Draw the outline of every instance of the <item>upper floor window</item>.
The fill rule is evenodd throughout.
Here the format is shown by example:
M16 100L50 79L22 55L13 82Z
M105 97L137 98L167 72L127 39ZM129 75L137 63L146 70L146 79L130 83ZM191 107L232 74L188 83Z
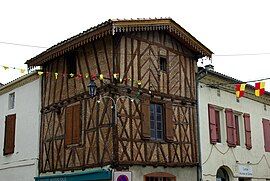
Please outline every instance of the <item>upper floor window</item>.
M156 140L163 140L163 106L160 104L155 104L151 103L150 106L150 125L151 139Z
M264 119L262 120L263 126L264 142L264 147L266 152L270 152L270 120Z
M247 149L251 149L252 148L251 135L251 130L250 119L250 115L246 113L244 115L243 113L244 122L245 138L245 144Z
M65 112L66 117L65 122L65 145L79 144L81 139L81 115L80 104L73 104L75 105L68 106L66 109L66 114Z
M9 96L8 109L14 109L15 105L15 92L11 93L10 92Z
M252 148L251 141L251 135L250 122L250 118L249 114L243 114L243 118L245 119L242 119L242 116L239 114L233 113L235 112L231 109L226 109L226 121L227 139L227 143L229 147L242 146L244 145L244 135L245 137L245 144L247 149L251 149Z
M239 120L239 116L238 115L234 115L235 126L236 132L236 145L238 145L239 147L240 143L240 129Z
M15 143L15 128L16 118L16 114L14 114L6 116L5 125L5 130L4 145L3 154L6 155L14 153Z
M67 54L66 53L65 58L67 69L67 71L66 71L68 75L68 77L74 77L71 75L76 75L77 71L76 73L76 56L75 52L71 52Z
M167 59L163 57L160 57L159 61L160 65L160 70L162 71L167 72Z
M246 113L242 114L231 109L227 108L225 110L225 115L226 121L224 121L224 119L223 108L213 105L209 104L208 107L209 123L210 143L214 144L219 143L225 143L226 136L227 134L227 138L226 142L229 147L241 146L239 145L244 146L244 142L247 149L252 149L251 138L250 116L250 115Z
M209 104L208 106L209 118L210 137L210 142L213 144L222 142L221 141L221 132L220 115L220 110L219 110L215 107L214 106Z
M172 101L167 101L165 102L163 101L159 103L151 103L150 98L146 97L145 98L145 99L141 101L142 121L142 128L141 135L143 139L149 139L161 141L173 141L175 138L175 121L173 105Z

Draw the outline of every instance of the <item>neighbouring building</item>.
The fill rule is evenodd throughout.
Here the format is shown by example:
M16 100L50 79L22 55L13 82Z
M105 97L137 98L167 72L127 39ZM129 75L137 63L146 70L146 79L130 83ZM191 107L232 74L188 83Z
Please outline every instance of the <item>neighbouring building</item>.
M112 180L112 173L116 177L116 171L124 171L131 175L133 181L140 180L165 180L169 181L178 180L197 180L198 153L196 104L197 102L195 73L197 69L197 60L203 56L211 57L212 52L174 21L170 19L138 19L134 20L110 20L89 29L50 48L26 62L30 68L36 66L42 66L42 86L41 131L39 165L39 176L36 180L46 181L61 180ZM91 96L87 90L90 89Z
M251 180L262 181L270 181L270 93L266 92L263 96L256 97L254 93L254 87L250 85L246 85L246 89L243 97L237 99L235 93L235 84L242 82L238 80L214 71L208 65L207 69L200 69L198 78L200 78L198 87L199 97L199 118L202 172L202 180L207 181L215 181L232 180L247 181Z
M40 118L41 84L40 86L41 80L35 72L23 76L11 82L0 87L0 130L1 134L0 139L0 180L11 181L15 180L26 181L34 180L34 177L38 175L39 138Z

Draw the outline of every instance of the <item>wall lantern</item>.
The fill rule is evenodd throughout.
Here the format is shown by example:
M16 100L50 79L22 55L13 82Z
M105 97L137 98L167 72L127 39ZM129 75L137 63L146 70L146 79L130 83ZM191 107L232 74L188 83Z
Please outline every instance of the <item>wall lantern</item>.
M94 80L90 80L90 82L88 86L89 92L90 97L93 98L96 94L96 88L97 88L96 84Z

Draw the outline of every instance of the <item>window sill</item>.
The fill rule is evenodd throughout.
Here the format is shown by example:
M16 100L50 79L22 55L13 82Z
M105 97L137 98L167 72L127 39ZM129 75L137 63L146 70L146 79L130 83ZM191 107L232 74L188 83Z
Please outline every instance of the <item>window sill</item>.
M148 139L149 142L158 143L163 143L161 144L168 143L168 141L164 140L154 140L150 138L151 139Z
M74 143L76 144L71 144L65 145L65 148L80 147L82 147L84 145L81 143Z

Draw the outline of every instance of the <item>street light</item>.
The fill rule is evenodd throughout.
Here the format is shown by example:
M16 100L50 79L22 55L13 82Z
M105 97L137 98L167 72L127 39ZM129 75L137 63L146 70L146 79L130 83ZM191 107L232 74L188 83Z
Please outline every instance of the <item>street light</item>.
M98 105L100 103L102 99L106 99L106 98L111 100L113 104L112 108L114 108L114 118L113 123L114 125L117 119L117 105L118 101L122 98L129 98L127 99L131 100L132 104L134 102L134 98L131 97L126 95L119 96L116 100L109 96L105 95L106 96L100 96L100 97L97 101Z
M90 82L88 86L89 90L89 94L92 99L96 94L96 88L97 88L96 84L94 80L90 80Z
M111 108L114 109L113 115L114 114L112 122L112 127L113 131L115 131L117 123L117 102L122 98L126 98L130 99L133 104L134 100L132 97L124 95L123 96L119 96L116 100L109 96L105 95L104 96L100 96L100 97L97 101L98 104L100 104L102 99L110 99L112 101L113 105ZM115 156L116 154L114 150L114 148L112 154L113 160L115 160ZM113 142L113 147L115 147L115 139Z

